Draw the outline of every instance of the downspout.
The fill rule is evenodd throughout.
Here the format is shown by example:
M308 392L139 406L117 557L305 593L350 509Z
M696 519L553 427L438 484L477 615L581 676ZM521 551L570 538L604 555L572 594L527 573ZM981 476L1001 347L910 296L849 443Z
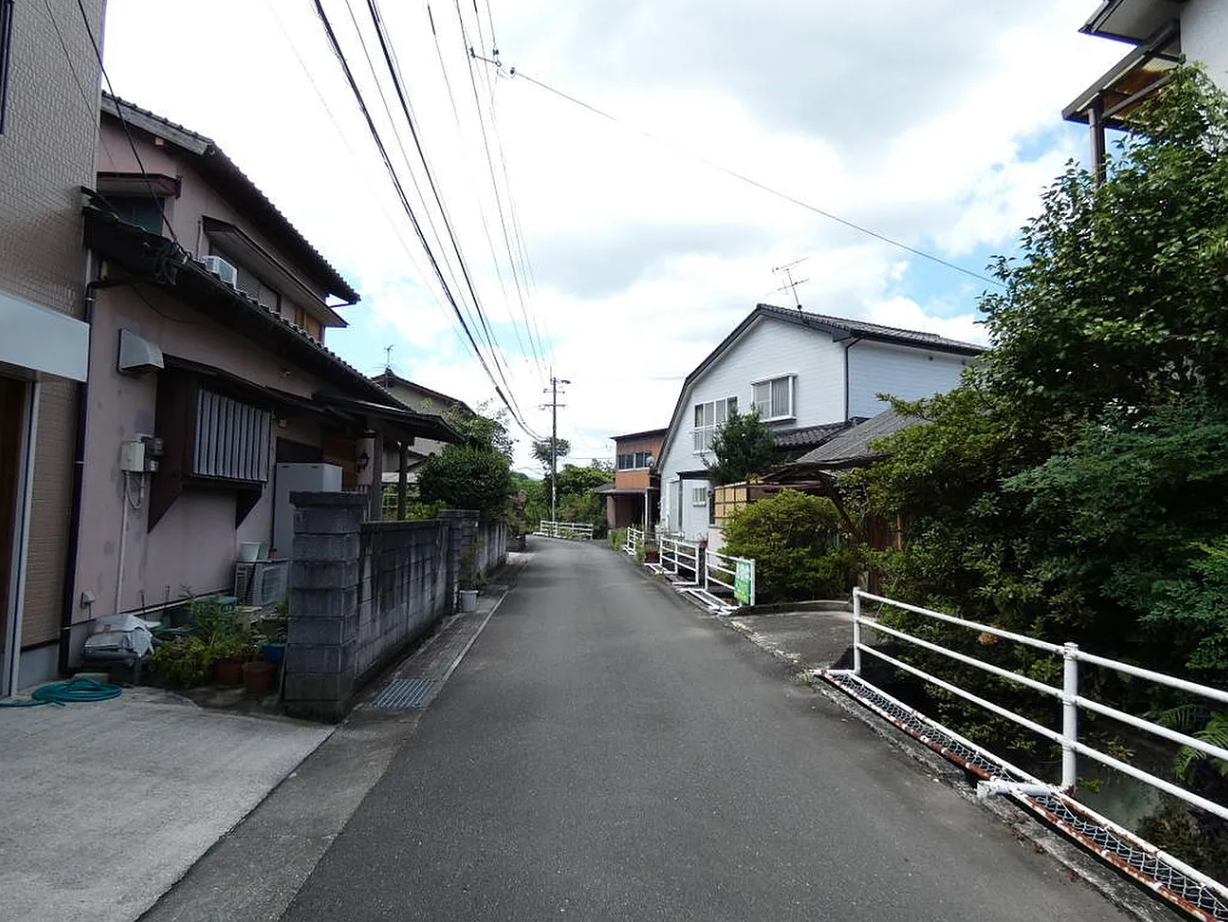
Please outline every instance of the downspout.
M852 347L863 340L859 337L849 341L845 347L844 369L844 421L850 419L850 383L849 360L849 353Z
M92 324L97 290L133 283L131 279L108 280L101 278L85 284L84 321L89 327L89 359L87 363L87 380L80 384L75 424L74 455L68 541L63 592L57 668L61 676L69 676L71 638L76 607L76 572L79 555L79 539L85 458L87 413L89 390L89 376L92 364L93 329Z
M99 280L88 282L85 288L84 309L84 321L89 327L89 345L90 353L87 357L87 378L79 387L75 426L74 453L68 540L64 581L57 669L62 677L70 674L70 645L76 607L76 573L79 555L79 539L86 441L86 428L89 387L90 356L92 358L93 332L92 322L97 289L105 284Z

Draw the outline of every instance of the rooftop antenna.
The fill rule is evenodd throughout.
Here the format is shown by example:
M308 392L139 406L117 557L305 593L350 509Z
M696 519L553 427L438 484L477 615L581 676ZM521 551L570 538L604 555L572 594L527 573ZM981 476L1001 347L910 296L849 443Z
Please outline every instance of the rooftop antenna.
M797 286L808 282L809 278L794 279L791 270L806 261L810 257L802 257L794 261L772 269L775 274L784 273L788 283L775 290L782 292L789 289L798 311L802 311L802 305L798 299L796 291Z
M386 356L385 369L387 371L392 371L391 356L394 347L394 343L385 347Z

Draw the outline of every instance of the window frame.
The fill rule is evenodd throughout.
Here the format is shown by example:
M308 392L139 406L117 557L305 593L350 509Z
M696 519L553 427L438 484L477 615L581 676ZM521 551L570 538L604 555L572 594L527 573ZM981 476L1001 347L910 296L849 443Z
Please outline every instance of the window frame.
M694 486L691 489L691 505L694 507L705 506L709 506L709 497L711 492L708 485Z
M759 413L759 418L765 422L783 421L796 419L796 381L797 375L793 373L786 373L756 380L751 382L751 403L754 410ZM770 414L773 405L775 396L773 392L775 385L782 382L787 382L788 393L787 397L788 401L787 412L783 414ZM764 402L757 400L757 389L766 385L768 389L768 400ZM761 403L765 403L768 410L768 414L763 413L760 409Z
M735 394L727 397L693 404L692 417L693 454L701 455L711 451L711 441L716 429L729 419L731 407L733 412L737 412L739 400ZM711 409L711 417L712 422L701 425L695 425L695 421L708 418L704 408ZM723 412L721 418L717 419L716 408L718 404L723 406Z

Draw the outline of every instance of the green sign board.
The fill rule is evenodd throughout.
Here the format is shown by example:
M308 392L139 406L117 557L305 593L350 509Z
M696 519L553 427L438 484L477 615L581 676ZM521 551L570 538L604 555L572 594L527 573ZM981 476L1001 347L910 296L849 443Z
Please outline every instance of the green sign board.
M734 591L735 599L741 603L748 605L753 604L754 562L749 560L736 560Z

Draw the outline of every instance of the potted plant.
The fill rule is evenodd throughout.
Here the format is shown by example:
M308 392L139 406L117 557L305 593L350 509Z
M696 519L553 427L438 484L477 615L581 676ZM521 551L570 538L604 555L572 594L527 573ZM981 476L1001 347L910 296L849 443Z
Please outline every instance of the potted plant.
M252 640L243 633L217 633L208 642L208 654L213 663L216 678L219 683L225 685L238 685L243 683L242 666L252 657L253 647Z

